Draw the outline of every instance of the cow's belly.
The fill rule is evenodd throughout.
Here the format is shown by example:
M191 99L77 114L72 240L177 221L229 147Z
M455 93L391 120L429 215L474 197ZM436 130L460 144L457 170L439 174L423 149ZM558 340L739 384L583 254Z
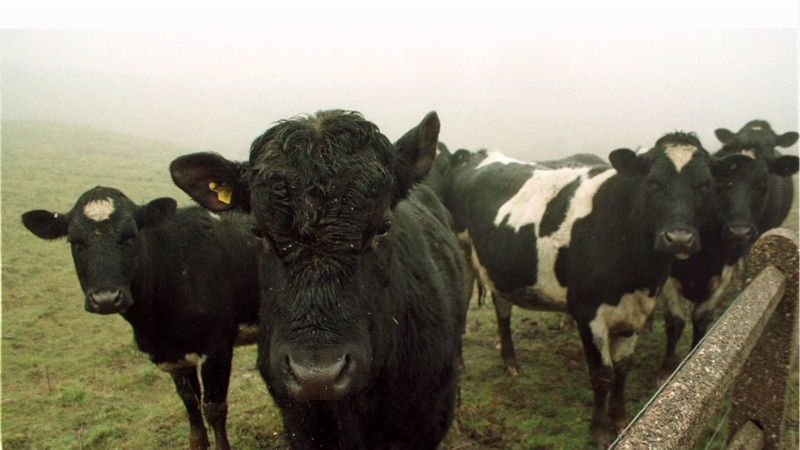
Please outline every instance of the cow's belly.
M471 258L471 263L476 270L478 277L483 285L495 296L499 296L504 300L524 309L543 311L551 311L566 312L566 287L559 284L554 275L552 270L546 275L536 278L543 281L529 286L522 286L512 290L502 290L497 287L490 276L486 267L481 262L473 246Z
M566 299L561 296L553 296L553 292L549 292L538 285L520 289L510 293L494 292L495 295L500 295L504 299L519 307L526 309L540 311L547 311L566 312Z

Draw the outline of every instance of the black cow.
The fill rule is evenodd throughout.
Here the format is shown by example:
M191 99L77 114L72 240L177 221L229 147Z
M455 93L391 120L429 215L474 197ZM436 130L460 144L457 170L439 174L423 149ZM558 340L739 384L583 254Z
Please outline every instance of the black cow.
M95 314L121 314L132 326L136 344L160 369L170 373L188 414L191 427L190 442L191 449L206 449L210 445L200 408L213 431L217 449L230 449L226 429L227 405L226 401L234 344L254 343L258 321L259 294L257 256L261 243L252 233L245 215L216 215L197 207L176 209L176 201L170 198L157 199L139 207L116 188L96 187L83 194L69 213L63 214L40 210L29 211L22 216L23 224L37 236L46 239L66 237L70 244L78 279L85 294L85 309ZM197 372L199 366L202 377L202 394Z
M452 422L457 389L460 351L466 305L463 282L463 261L450 228L448 213L430 190L417 182L428 172L433 161L440 124L434 112L392 145L376 126L354 112L328 111L279 122L253 142L248 163L233 163L211 153L187 155L172 161L171 170L175 183L202 205L214 210L237 208L250 211L267 245L260 258L262 295L258 367L281 412L288 438L294 448L364 449L387 448L435 449Z
M580 164L574 157L569 164L522 163L497 153L458 151L451 155L440 152L428 182L441 197L453 216L457 232L475 248L472 258L491 290L497 310L503 360L508 370L517 370L509 326L511 304L536 310L569 311L576 321L587 358L595 398L590 428L592 443L605 446L625 424L624 382L631 365L637 334L645 325L676 256L684 259L701 249L697 228L710 199L711 176L709 155L694 135L675 133L660 138L653 149L639 155L625 148L610 153L612 167L596 159Z
M790 199L792 190L791 175L798 173L798 156L771 154L770 148L763 148L757 140L747 143L733 138L718 152L713 155L713 174L715 179L714 204L709 210L709 216L700 230L702 250L691 258L673 263L671 276L660 297L664 316L667 345L661 369L660 380L672 373L679 362L675 349L687 319L693 322L692 347L696 346L703 337L723 302L741 289L743 281L742 265L750 246L764 229L766 215L772 224L778 220L769 200L769 187L788 181Z
M768 162L778 159L781 155L775 146L789 147L795 144L799 136L797 132L787 132L777 136L768 122L761 120L754 120L749 122L735 134L723 127L714 131L717 137L724 145L715 155L719 157L738 152L740 147L729 148L728 144L737 142L753 148L760 148ZM757 224L761 232L780 226L787 216L793 202L794 187L791 177L777 174L769 174L767 188L767 201L764 212Z

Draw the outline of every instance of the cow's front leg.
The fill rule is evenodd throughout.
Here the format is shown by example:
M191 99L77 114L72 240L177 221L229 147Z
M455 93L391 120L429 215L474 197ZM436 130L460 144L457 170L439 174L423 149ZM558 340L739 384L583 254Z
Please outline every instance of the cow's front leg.
M208 353L204 362L201 367L204 391L203 402L203 410L206 419L214 434L216 450L229 450L230 446L226 428L226 423L228 412L227 397L230 375L233 349L229 347L215 349Z
M627 425L627 422L624 390L627 376L633 365L633 355L629 354L620 357L620 359L614 361L614 377L611 386L608 413L613 431L617 434L621 433ZM626 342L625 345L630 345L632 350L635 344L636 336L621 338L627 340L633 340L633 342Z
M196 367L192 366L171 369L169 372L173 379L178 394L183 402L189 417L190 427L190 449L195 450L207 450L209 446L206 428L204 424L200 406L201 390Z
M664 318L666 337L666 349L658 376L657 382L659 386L664 383L669 376L674 372L680 362L676 352L678 342L683 332L685 325L685 321L681 318L664 312Z
M596 448L606 449L616 436L612 431L608 413L608 396L614 377L614 368L609 364L604 364L601 348L607 349L607 336L601 336L595 337L588 323L577 320L577 323L589 369L590 384L594 395L592 414L590 425L590 436L589 445ZM599 344L601 349L597 349ZM610 358L606 358L610 363Z

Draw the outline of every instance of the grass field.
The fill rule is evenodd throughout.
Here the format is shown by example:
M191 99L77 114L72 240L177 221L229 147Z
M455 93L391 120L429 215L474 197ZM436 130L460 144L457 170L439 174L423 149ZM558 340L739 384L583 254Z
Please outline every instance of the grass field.
M81 193L96 185L114 186L139 203L170 195L186 206L188 197L172 185L166 166L176 156L193 150L130 136L64 125L14 122L2 124L2 342L0 348L2 388L2 449L129 449L180 448L187 447L188 421L169 376L155 368L134 346L130 327L121 317L87 314L83 309L83 296L74 273L68 245L65 241L44 242L25 230L18 217L30 208L67 212ZM576 331L559 331L560 315L514 309L514 335L521 376L506 376L495 343L495 318L491 304L480 307L472 302L464 344L466 368L461 380L462 403L456 425L441 448L566 449L582 447L587 440L591 400L586 364ZM278 414L254 365L256 349L252 346L236 349L229 399L228 429L233 447L241 449L277 449L286 447ZM627 393L630 417L655 393L656 371L663 347L663 326L658 318L640 338L635 368L629 377ZM707 448L722 448L727 430L723 421L718 438ZM691 331L687 330L678 349L685 355ZM796 204L788 225L797 228ZM719 423L709 423L709 437ZM704 438L699 447L705 447L710 439Z

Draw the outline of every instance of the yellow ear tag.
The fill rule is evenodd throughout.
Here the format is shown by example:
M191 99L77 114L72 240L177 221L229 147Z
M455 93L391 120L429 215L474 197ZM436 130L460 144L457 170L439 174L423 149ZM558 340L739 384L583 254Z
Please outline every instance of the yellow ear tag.
M209 183L209 189L217 193L218 200L225 204L230 204L232 198L233 190L227 183L218 184L213 181Z

